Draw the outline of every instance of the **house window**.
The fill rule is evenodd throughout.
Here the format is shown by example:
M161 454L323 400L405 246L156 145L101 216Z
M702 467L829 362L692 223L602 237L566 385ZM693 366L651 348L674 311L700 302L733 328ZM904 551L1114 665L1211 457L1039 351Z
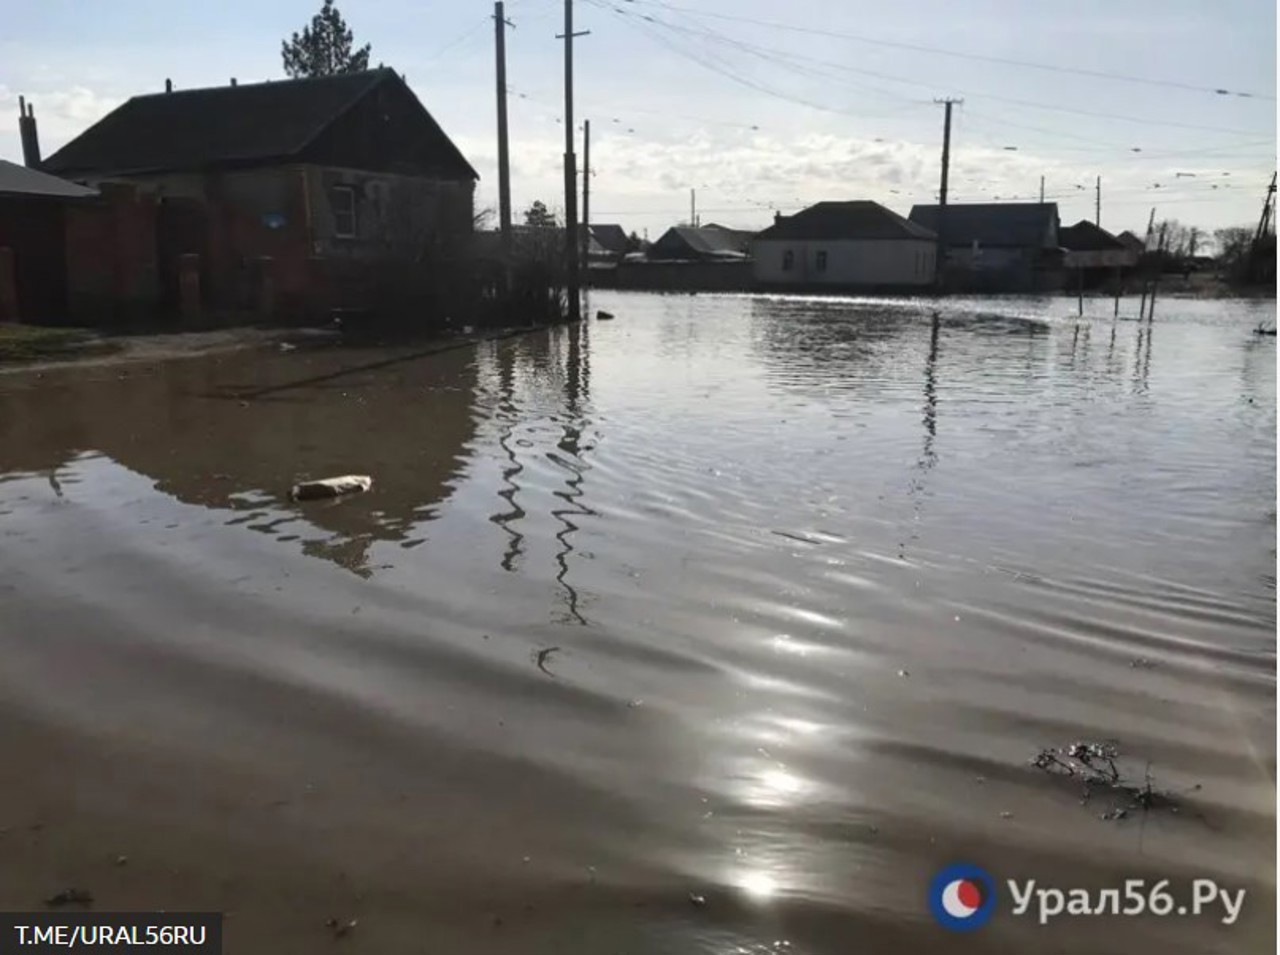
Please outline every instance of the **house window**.
M782 259L782 271L789 271L793 269L794 265L794 254L792 250L789 249L784 251Z
M819 250L816 254L815 265L817 272L825 272L827 267L827 254L826 250Z
M331 192L331 203L334 225L334 235L339 238L354 238L356 234L356 204L354 188L349 186L334 186Z

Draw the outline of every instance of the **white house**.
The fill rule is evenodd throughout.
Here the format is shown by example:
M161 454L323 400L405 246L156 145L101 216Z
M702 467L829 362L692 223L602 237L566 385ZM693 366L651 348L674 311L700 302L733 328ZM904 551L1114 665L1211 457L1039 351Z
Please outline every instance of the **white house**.
M873 201L824 201L788 217L776 216L774 224L757 235L752 244L755 280L762 286L862 289L899 289L930 286L935 280L936 234Z

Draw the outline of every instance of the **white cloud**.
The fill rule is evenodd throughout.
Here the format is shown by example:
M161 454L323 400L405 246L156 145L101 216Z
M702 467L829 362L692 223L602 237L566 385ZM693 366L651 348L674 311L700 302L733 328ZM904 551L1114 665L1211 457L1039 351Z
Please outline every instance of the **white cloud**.
M47 156L83 131L122 102L119 98L102 95L85 86L74 85L66 88L44 88L36 87L24 90L23 95L36 114L42 153ZM19 112L19 94L7 86L0 85L0 139L0 151L6 154L20 153L17 132ZM21 158L19 154L11 157L16 160Z

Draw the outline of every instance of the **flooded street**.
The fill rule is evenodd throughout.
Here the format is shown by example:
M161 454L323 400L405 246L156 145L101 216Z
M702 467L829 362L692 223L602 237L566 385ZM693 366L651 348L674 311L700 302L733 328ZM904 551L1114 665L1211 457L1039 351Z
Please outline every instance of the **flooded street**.
M351 953L656 953L1258 953L1275 950L1276 342L1251 330L1275 322L1275 303L1161 300L1154 324L1112 319L1110 300L1077 323L1074 300L947 300L936 319L928 303L594 294L589 306L618 316L423 356L406 349L264 350L184 360L0 374L0 909L27 910L68 885L92 891L96 909L226 911L227 953L313 953L333 944L325 919L359 919L342 946ZM1248 892L1240 918L1013 917L1005 879L1097 892L1140 877L1184 894L1195 877ZM1029 765L1041 748L1112 739L1125 776L1169 795L1173 802L1105 821L1111 802ZM955 860L981 864L999 884L999 910L986 928L960 937L936 925L925 898L933 874ZM295 479L370 473L374 490L346 500L292 504Z

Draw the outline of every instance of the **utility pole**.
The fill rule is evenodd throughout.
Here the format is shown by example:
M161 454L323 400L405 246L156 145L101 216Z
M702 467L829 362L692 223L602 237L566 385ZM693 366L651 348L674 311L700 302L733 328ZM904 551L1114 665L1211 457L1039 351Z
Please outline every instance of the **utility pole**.
M1096 190L1095 205L1095 225L1101 228L1101 178L1099 174L1096 179L1095 192Z
M578 244L576 156L574 150L573 78L573 40L575 36L586 35L590 30L575 34L573 28L573 0L564 0L564 33L556 37L564 39L564 83L565 113L563 120L565 132L564 177L565 199L565 264L567 271L567 294L570 322L581 320Z
M1271 209L1273 197L1276 191L1276 175L1273 171L1273 176L1264 199L1264 204L1259 223L1255 233L1254 244L1258 243L1266 232L1268 223L1271 217Z
M1262 239L1266 235L1271 218L1274 198L1276 191L1276 175L1274 172L1267 190L1261 215L1250 250L1249 261L1249 269L1250 277L1254 278L1259 274L1258 265L1259 251Z
M690 190L690 212L689 223L690 227L696 227L696 190L692 188Z
M584 152L582 178L582 194L581 261L585 264L588 260L590 237L590 216L589 212L590 182L591 172L589 146L590 140L590 120L584 120Z
M1043 174L1040 178L1039 203L1044 205L1045 197L1045 177Z
M511 214L508 133L505 45L505 29L509 24L504 15L504 2L497 0L494 7L496 54L496 81L498 136L499 221L502 249L504 261L508 261L511 251Z
M942 284L946 249L946 227L952 110L954 104L963 103L963 99L945 98L934 102L944 104L944 129L939 200L939 209L937 219L937 244L935 256L935 282L940 288Z

